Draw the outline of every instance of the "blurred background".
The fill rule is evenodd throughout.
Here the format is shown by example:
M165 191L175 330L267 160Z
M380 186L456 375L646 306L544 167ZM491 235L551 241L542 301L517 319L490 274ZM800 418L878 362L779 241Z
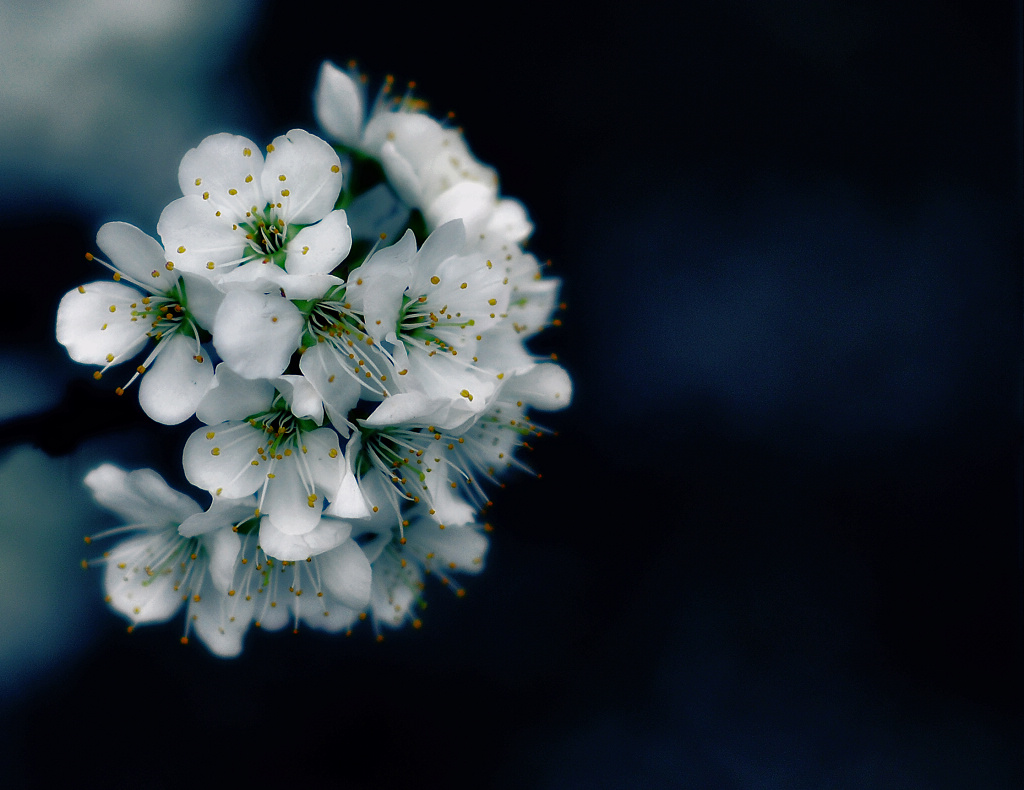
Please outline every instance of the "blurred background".
M0 315L0 493L6 509L0 536L0 765L10 786L211 783L243 777L321 779L352 789L418 784L486 788L1016 788L1024 785L1024 575L1022 571L1022 66L1020 2L989 4L981 10L940 3L738 1L632 4L399 5L112 0L40 3L2 0L0 21L0 181L5 187L6 301ZM476 156L499 169L504 194L523 200L537 228L530 247L563 281L564 325L537 338L537 353L556 352L576 380L574 407L538 419L555 430L527 459L543 478L522 475L496 494L489 563L461 601L436 585L422 630L345 638L251 632L240 660L216 660L198 643L180 646L181 620L133 632L102 603L102 571L81 571L82 536L112 523L80 485L85 472L103 461L154 468L183 489L179 450L191 428L159 429L68 357L52 336L56 306L64 291L102 275L83 259L103 221L127 220L154 234L160 209L176 196L179 157L208 134L226 130L264 141L295 126L315 129L310 96L323 58L416 84L436 115L452 110Z

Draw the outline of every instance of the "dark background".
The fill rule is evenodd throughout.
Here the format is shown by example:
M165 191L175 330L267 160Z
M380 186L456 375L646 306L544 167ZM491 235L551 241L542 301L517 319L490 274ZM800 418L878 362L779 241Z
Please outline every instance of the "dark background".
M518 788L1015 788L1024 785L1024 611L1021 514L1021 12L1019 3L989 3L981 10L931 3L764 1L564 5L548 3L421 5L268 3L245 20L246 28L210 78L219 98L194 138L225 129L264 141L294 126L314 128L310 97L321 59L357 60L370 75L415 81L436 115L453 109L475 155L498 168L504 193L524 201L537 228L530 246L563 279L564 325L537 338L537 353L557 352L577 386L572 409L537 419L555 430L527 459L543 478L521 475L494 496L492 543L486 569L461 601L436 585L422 631L389 632L380 645L365 626L349 638L250 632L242 658L226 662L178 641L180 621L125 634L122 620L102 611L99 571L80 584L94 609L76 651L7 692L2 706L4 775L32 784L181 786L185 783L322 778L339 787L428 786ZM79 263L101 221L128 218L153 234L161 206L177 195L172 168L149 206L71 205L57 197L22 206L8 259L47 265L7 267L9 293L33 293L0 310L3 337L60 372L62 405L44 417L22 418L0 430L8 446L30 441L60 459L124 424L104 459L151 466L180 483L180 447L191 426L175 432L147 424L133 398L116 399L49 339L59 295L89 278ZM71 543L90 528L68 523Z

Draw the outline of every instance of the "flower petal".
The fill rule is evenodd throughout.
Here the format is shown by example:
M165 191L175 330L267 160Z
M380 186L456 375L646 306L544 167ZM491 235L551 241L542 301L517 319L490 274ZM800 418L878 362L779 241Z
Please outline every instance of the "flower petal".
M436 227L459 218L465 223L467 234L470 238L476 237L487 228L487 224L495 208L495 195L494 190L483 184L468 181L464 181L454 185L437 196L424 209L424 216L429 226Z
M270 381L263 379L252 380L243 378L222 362L217 366L214 379L209 389L197 408L197 417L206 424L211 425L232 420L241 420L246 417L269 409L276 390Z
M233 228L234 218L228 215L216 216L215 208L209 205L199 196L191 195L175 200L163 209L158 224L158 232L163 242L167 260L176 269L210 278L216 278L220 269L236 264L251 252L242 228ZM153 279L157 279L163 269L154 269Z
M209 555L208 571L215 588L225 595L231 587L235 565L241 546L241 541L237 533L229 526L225 526L206 535L202 543Z
M288 243L285 268L288 273L294 275L313 275L328 274L348 256L352 245L352 234L348 224L346 212L342 209L330 212L322 221L304 228Z
M172 523L180 523L202 510L193 499L173 489L153 469L142 469L129 472L110 464L104 464L87 473L84 481L99 504L120 516L126 523L162 527Z
M246 601L245 596L207 595L203 596L199 602L192 604L189 610L192 624L198 637L212 653L223 658L234 658L242 652L244 637L251 623L256 604L254 598Z
M182 604L181 594L174 589L178 579L178 573L159 572L154 569L164 558L168 541L165 535L158 533L146 533L122 541L110 551L104 575L104 588L112 607L136 623L153 623L166 621L175 614ZM174 534L173 538L183 541Z
M339 157L331 146L319 138L300 129L293 129L286 135L277 137L270 148L262 176L263 192L269 202L283 206L276 212L289 224L311 224L324 218L334 207L342 186L342 177Z
M194 515L182 522L178 529L179 534L185 537L191 537L212 532L227 526L231 526L253 515L256 502L255 497L249 496L238 499L232 499L224 497L214 498L208 510Z
M353 540L347 540L338 547L320 557L319 565L324 583L328 590L347 607L358 610L363 608L369 603L371 591L371 566L361 548Z
M422 577L417 564L409 563L407 568L401 568L398 560L385 553L375 562L371 586L371 599L370 606L375 624L381 623L393 627L401 626L411 612L415 602Z
M300 342L304 321L298 309L289 301L278 296L242 291L233 291L225 296L213 325L214 345L225 363L241 376L248 379L273 378L283 373Z
M222 496L233 499L244 497L255 492L265 478L265 466L259 459L258 448L264 445L265 435L263 431L243 422L225 422L211 427L203 427L194 432L186 442L183 452L183 465L186 478L194 485L210 492L216 497Z
M182 272L181 279L186 299L186 305L189 313L200 327L209 331L213 324L218 309L224 297L224 293L206 276Z
M539 363L525 373L516 376L508 383L503 394L503 400L521 400L534 407L546 410L559 410L570 405L572 398L572 382L565 369L554 363Z
M362 387L354 378L342 371L327 343L319 343L304 352L300 358L299 367L301 372L315 389L322 400L328 417L335 428L343 437L347 437L349 433L348 413L357 405Z
M385 172L388 184L395 192L403 203L412 206L418 206L422 204L422 190L419 176L413 166L398 150L390 141L384 143L380 151L380 162Z
M331 551L348 539L351 531L350 525L344 521L328 517L321 518L316 528L301 535L294 535L283 532L277 528L269 517L265 517L261 520L259 538L261 547L267 555L283 561L299 561Z
M267 202L260 189L261 177L264 166L262 154L252 141L244 137L227 133L220 133L206 137L197 147L186 152L180 164L178 178L183 195L208 196L207 200L218 208L227 209L237 216L244 216L252 205L257 205L261 210Z
M310 418L319 425L323 424L324 410L322 400L314 387L303 375L284 375L275 379L275 384L290 406L294 416L300 418Z
M213 365L207 354L197 353L195 341L176 332L162 347L156 360L143 377L140 385L139 402L146 414L156 422L167 425L176 425L191 417L214 379Z
M395 279L407 284L412 275L414 259L417 253L415 235L412 230L407 230L399 241L389 246L379 249L350 274L345 299L358 311L365 312L364 298L372 296L377 287L374 283L380 278Z
M325 513L343 518L362 519L371 516L371 511L354 472L354 462L358 455L361 448L360 434L357 432L349 442L346 448L345 457L345 463L341 471L341 478L337 489L332 491L330 497L331 502Z
M432 554L433 566L474 573L480 572L483 567L483 560L490 541L474 526L450 527L440 531L428 522L418 522L415 528L406 530L407 546L424 556Z
M56 339L66 347L71 358L80 363L100 365L119 362L136 354L148 340L147 333L151 325L145 321L134 320L132 305L137 305L144 296L135 289L118 283L101 281L87 284L65 294L58 307L56 327Z
M523 243L533 232L533 225L529 219L524 206L517 200L505 198L497 201L486 223L483 233L493 242L496 237L504 242Z
M449 465L442 457L442 461L433 463L425 473L424 487L430 491L433 512L431 517L438 523L446 526L459 526L471 523L475 520L477 512L475 507L462 498L455 486L460 482L451 478Z
M430 422L438 410L446 401L445 399L433 400L421 392L395 393L384 399L369 416L362 421L365 425L373 427L383 427L406 424L417 425L425 425Z
M267 484L261 510L267 513L276 528L289 535L303 535L315 529L320 520L324 502L323 497L315 494L310 494L299 473L299 460L294 454L272 464L269 468L274 476Z
M367 126L364 136L364 144L367 152L378 157L385 146L390 143L398 155L417 171L442 149L445 138L444 129L437 120L426 114L403 112L383 112L371 119Z
M122 222L109 222L100 227L96 238L97 244L116 269L131 279L149 288L153 279L150 272L164 268L166 260L162 246L154 239L133 225ZM167 287L155 289L164 291L173 285L173 280L168 279L163 284ZM153 286L159 285L154 281Z
M333 429L324 427L303 434L301 451L302 455L301 459L308 470L318 491L332 492L340 485L345 461L339 447L338 435Z
M321 67L314 95L314 112L321 127L333 138L350 147L358 147L361 141L364 113L363 90L352 78L329 61L325 61Z

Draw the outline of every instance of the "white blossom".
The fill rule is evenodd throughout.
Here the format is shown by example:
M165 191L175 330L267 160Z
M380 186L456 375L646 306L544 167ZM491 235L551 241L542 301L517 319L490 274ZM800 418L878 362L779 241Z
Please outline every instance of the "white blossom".
M208 282L175 272L172 264L166 261L161 245L137 228L127 223L114 222L103 225L97 235L97 244L111 262L86 255L114 271L114 282L92 282L66 293L58 306L56 336L76 362L103 366L93 376L99 380L107 369L138 354L151 338L157 342L128 383L116 389L119 394L144 372L139 392L140 404L151 418L163 424L178 424L191 416L213 378L213 366L199 339L201 326L210 327L222 294Z
M84 480L98 502L127 522L121 526L87 538L88 542L117 534L132 534L104 554L106 600L134 626L167 621L184 606L186 611L184 643L192 629L213 653L225 657L239 655L251 617L242 607L229 609L227 596L241 545L239 537L233 530L236 521L252 510L252 500L217 501L204 513L194 500L170 488L154 470L144 469L128 472L107 463L91 471ZM189 527L195 524L202 524L201 534Z
M268 144L266 161L251 139L224 133L205 138L198 147L185 154L179 169L179 183L184 196L170 203L162 213L157 227L171 262L179 269L207 276L219 283L259 288L270 282L292 299L312 298L340 281L329 273L349 254L352 239L345 212L334 209L343 181L339 157L326 142L302 130L294 129Z
M311 627L332 632L350 628L369 602L371 586L371 566L362 549L351 537L351 524L337 519L323 517L315 546L305 542L313 533L298 537L277 531L268 517L262 517L258 531L253 530L242 537L242 548L228 595L239 606L251 607L254 625L269 630L276 630L290 624L297 631L301 622Z
M372 562L373 577L369 609L380 640L380 626L397 627L410 623L417 629L422 625L421 615L426 606L423 596L427 576L432 575L462 598L466 591L453 573L478 573L482 570L489 540L484 533L488 528L479 524L441 528L429 519L418 519L404 530L404 536L395 535L381 546L375 547L379 552Z
M494 169L479 162L471 153L460 130L447 126L422 112L426 104L413 98L410 92L400 97L392 95L393 81L389 76L371 108L366 108L365 81L351 63L348 73L326 60L322 65L314 95L314 109L319 123L329 136L354 152L378 161L383 168L392 191L404 205L421 212L430 231L454 219L462 219L466 225L469 239L474 241L481 234L500 234L504 240L515 243L525 241L534 229L519 201L498 197L498 176ZM361 206L358 201L351 206L352 213L384 218L394 215L396 209L385 206L381 193L367 192Z
M217 369L215 385L198 408L198 417L209 425L199 428L187 440L183 453L184 472L191 483L210 492L215 497L238 498L257 493L256 516L265 512L274 528L287 535L304 537L313 552L319 538L315 531L329 529L321 518L325 497L339 489L344 461L337 432L328 427L321 427L303 410L296 411L270 380L245 381L222 364ZM278 384L285 388L297 386L295 380Z

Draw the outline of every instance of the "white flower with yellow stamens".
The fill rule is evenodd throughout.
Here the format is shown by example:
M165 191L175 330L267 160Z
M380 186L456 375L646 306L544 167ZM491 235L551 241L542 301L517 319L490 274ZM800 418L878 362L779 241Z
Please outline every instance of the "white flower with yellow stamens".
M289 536L307 536L312 548L317 537L310 534L320 529L324 498L339 488L344 461L337 432L330 427L318 427L323 418L322 406L314 390L298 376L279 381L241 379L222 363L217 370L216 384L200 405L197 414L208 426L196 430L187 441L182 455L185 474L190 482L218 497L235 498L257 493L257 513L266 513L275 529ZM289 390L300 395L291 404L277 389Z
M252 513L253 498L217 501L204 513L193 499L170 488L154 470L144 469L128 472L107 463L91 471L84 479L98 503L124 519L124 525L85 539L89 542L116 534L133 533L104 554L106 601L134 625L167 621L186 605L184 643L192 629L213 653L227 658L241 653L242 639L250 623L252 607L229 605L229 592L242 542L233 527Z
M257 530L252 528L256 520L240 527L242 546L228 595L236 605L250 607L255 626L274 631L290 623L297 632L300 621L313 628L334 632L349 628L369 602L371 582L371 566L362 549L351 537L352 528L349 523L329 517L322 518L320 529L305 536L291 536L277 530L267 517L262 517Z
M371 566L373 573L369 609L380 640L379 626L400 627L410 622L416 629L422 625L421 614L426 605L422 595L427 575L433 575L462 598L466 591L452 574L459 573L479 573L483 568L488 542L485 532L489 527L476 524L441 529L429 519L417 518L404 531L404 536L394 535L373 558Z
M325 141L296 128L268 144L266 161L254 143L245 137L224 133L209 136L184 156L179 169L179 184L184 195L167 206L161 215L157 228L171 261L178 269L203 275L226 285L260 288L271 282L289 298L304 299L320 296L329 286L342 282L329 273L348 255L352 242L345 211L334 209L343 181L338 155Z
M474 350L486 332L501 325L506 315L511 289L502 269L478 254L461 254L466 239L462 221L454 220L432 232L417 251L411 231L392 247L377 252L351 273L345 294L346 303L363 317L363 326L370 340L361 354L379 359L378 366L392 371L392 381L385 394L401 400L402 421L421 420L450 430L468 424L485 410L501 379L494 371L482 367Z
M529 447L529 440L546 432L527 417L529 407L554 411L569 406L572 396L572 383L564 369L552 362L533 364L524 372L508 376L486 410L466 428L453 431L422 423L416 415L428 410L426 402L414 403L418 396L400 395L387 399L366 418L358 422L358 431L346 446L346 468L337 491L331 497L330 514L345 518L360 518L378 510L392 515L399 531L409 523L408 508L420 505L427 517L443 527L469 524L489 501L483 482L497 483L503 471L512 467L529 468L514 456L520 446ZM411 405L408 415L401 414L406 405Z
M145 372L138 394L142 408L152 419L165 424L178 424L192 415L213 378L213 367L200 342L201 329L211 327L222 294L208 282L176 271L158 242L130 224L115 221L102 226L97 234L97 244L111 261L88 256L112 270L115 282L102 281L85 284L67 293L59 304L55 334L74 361L102 366L94 375L98 380L107 369L136 355L152 337L156 344L130 381Z
M322 65L314 95L314 108L318 121L329 137L351 151L379 162L385 174L389 187L404 206L421 211L429 232L454 219L463 219L472 245L482 233L514 243L525 241L533 230L522 204L515 200L499 197L497 172L476 159L467 146L460 129L451 128L422 112L426 103L412 98L411 91L400 97L392 95L393 80L389 75L369 112L366 108L365 78L358 74L353 63L347 73L326 60ZM368 214L375 217L390 217L395 211L383 207L378 188L353 201L351 208L354 215ZM361 226L367 224L361 217L353 221Z

